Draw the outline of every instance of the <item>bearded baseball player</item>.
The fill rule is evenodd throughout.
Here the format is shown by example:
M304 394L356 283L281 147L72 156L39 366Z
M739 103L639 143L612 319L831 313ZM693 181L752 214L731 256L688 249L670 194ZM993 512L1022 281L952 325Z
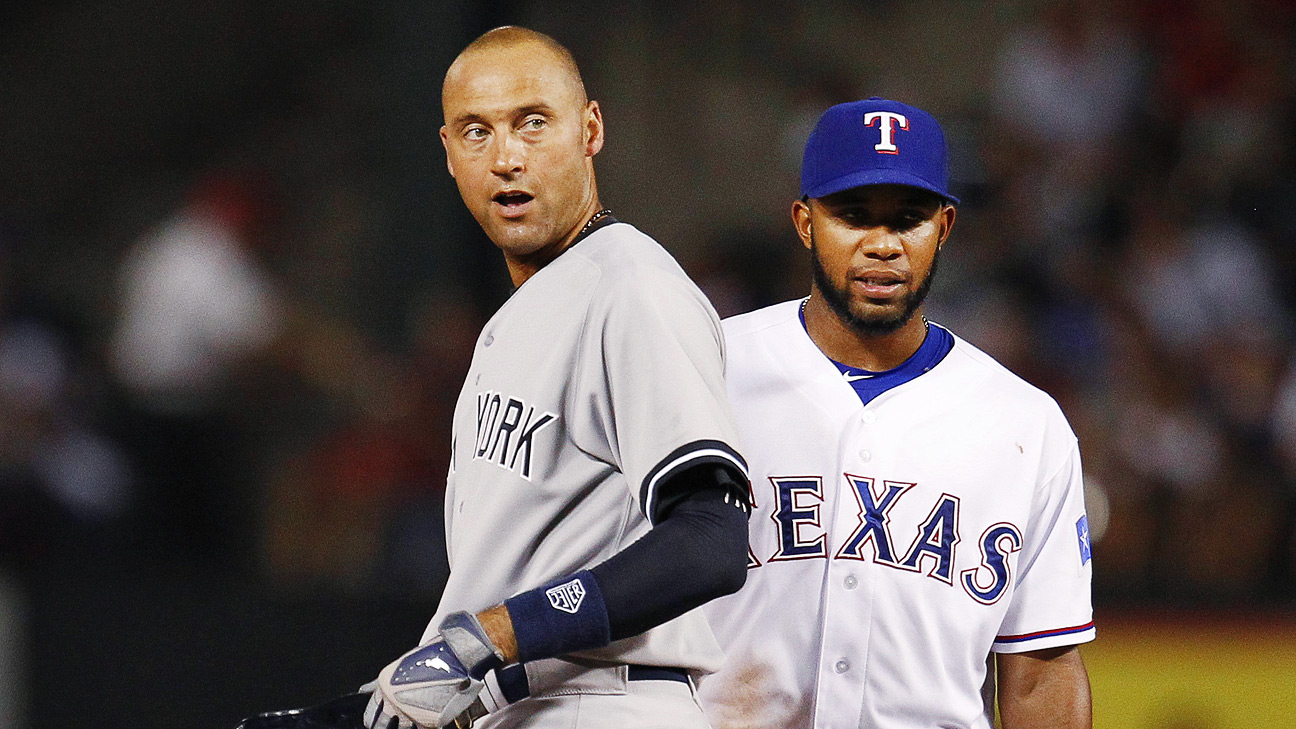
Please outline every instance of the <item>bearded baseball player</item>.
M1055 401L923 314L923 301L956 216L956 199L949 193L944 133L932 115L902 103L875 98L833 107L823 114L804 151L801 199L792 205L793 224L812 261L811 296L725 320L728 388L749 463L753 489L748 581L742 590L705 607L729 661L701 684L700 697L716 729L794 727L883 729L990 728L994 719L994 683L1003 728L1091 726L1089 682L1076 645L1094 638L1090 597L1091 565L1077 441Z
M718 318L702 293L661 246L629 224L618 222L599 202L592 161L605 139L599 103L588 100L572 55L552 38L519 27L490 31L467 47L450 66L444 81L442 138L450 171L470 212L503 254L516 291L483 329L453 417L453 454L446 491L446 533L451 571L438 609L418 647L381 671L364 719L367 727L443 726L465 711L483 727L706 727L691 682L719 667L722 654L698 606L737 589L745 580L748 482L723 381L723 339Z

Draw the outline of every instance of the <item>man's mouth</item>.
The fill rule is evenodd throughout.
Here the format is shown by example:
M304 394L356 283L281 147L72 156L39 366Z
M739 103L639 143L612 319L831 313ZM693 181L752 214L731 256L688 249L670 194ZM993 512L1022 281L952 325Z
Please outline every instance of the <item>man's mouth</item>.
M501 208L500 213L505 217L516 217L525 213L534 198L532 194L521 191L502 191L493 196L492 201Z
M859 293L868 298L889 298L898 294L904 285L906 280L904 276L895 272L868 272L851 277L851 285Z

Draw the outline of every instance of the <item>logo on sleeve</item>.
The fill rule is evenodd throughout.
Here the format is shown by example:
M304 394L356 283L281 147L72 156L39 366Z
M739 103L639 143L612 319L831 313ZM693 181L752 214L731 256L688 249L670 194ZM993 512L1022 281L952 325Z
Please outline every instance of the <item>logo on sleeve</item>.
M1086 564L1091 558L1091 547L1089 526L1087 519L1087 515L1082 515L1076 523L1077 534L1082 565Z
M586 590L578 577L568 582L549 589L545 593L552 607L570 614L576 614L586 594Z

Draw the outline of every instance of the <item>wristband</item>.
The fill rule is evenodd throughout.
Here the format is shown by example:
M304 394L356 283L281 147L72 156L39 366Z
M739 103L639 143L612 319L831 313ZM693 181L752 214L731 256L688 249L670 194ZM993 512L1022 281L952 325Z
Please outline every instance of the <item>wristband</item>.
M606 646L611 640L608 614L601 591L592 573L584 570L505 600L516 638L521 662L553 657L577 651Z

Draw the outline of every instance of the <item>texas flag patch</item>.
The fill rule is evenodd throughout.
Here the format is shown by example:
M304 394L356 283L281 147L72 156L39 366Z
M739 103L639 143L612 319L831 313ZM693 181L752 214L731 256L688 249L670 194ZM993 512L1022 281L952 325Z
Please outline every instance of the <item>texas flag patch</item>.
M1087 519L1087 515L1082 515L1076 523L1077 534L1082 565L1086 564L1091 558L1091 546L1089 526Z

